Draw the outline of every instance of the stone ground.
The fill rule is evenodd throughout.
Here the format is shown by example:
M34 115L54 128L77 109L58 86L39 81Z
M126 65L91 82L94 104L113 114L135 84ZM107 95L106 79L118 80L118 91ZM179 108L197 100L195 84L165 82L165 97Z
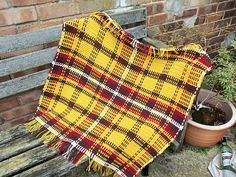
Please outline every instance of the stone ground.
M212 159L219 151L220 150L219 145L216 145L210 148L198 148L187 145L184 145L181 151L177 153L175 151L174 153L169 150L165 153L162 155L156 158L149 168L149 177L211 177L210 173L209 173L207 168L209 163ZM232 148L234 150L236 150L235 138L236 128L231 128L226 135L228 143ZM98 173L94 173L90 172L90 173L84 171L78 176L83 177L99 177ZM142 177L142 175L138 175L138 177ZM80 167L83 168L85 167Z

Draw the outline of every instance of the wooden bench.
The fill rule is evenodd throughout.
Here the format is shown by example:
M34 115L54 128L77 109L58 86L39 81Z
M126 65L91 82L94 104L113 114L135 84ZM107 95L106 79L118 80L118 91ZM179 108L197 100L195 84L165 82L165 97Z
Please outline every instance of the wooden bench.
M31 136L27 130L21 125L6 131L0 132L0 176L62 176L76 176L82 172L78 172L79 168L67 161L61 156L56 156L56 152L50 150L40 142ZM53 47L46 48L38 51L27 53L21 55L8 58L0 61L0 77L2 77L42 66L48 66L47 68L37 72L32 73L0 83L0 99L36 88L43 85L48 74L50 64L54 58L57 47L53 45ZM56 44L60 37L61 29L61 25L56 26L4 37L0 37L0 54L3 54L50 43L54 43ZM155 44L155 42L147 37L146 14L146 9L142 7L131 7L133 8L128 8L111 11L107 11L119 24L138 39Z

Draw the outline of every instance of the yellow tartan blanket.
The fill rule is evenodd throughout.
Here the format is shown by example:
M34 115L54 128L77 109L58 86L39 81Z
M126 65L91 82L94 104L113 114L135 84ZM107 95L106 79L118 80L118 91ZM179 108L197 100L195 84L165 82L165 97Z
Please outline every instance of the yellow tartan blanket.
M43 90L34 119L26 124L29 130L51 147L56 149L74 164L78 164L83 157L87 156L90 160L89 169L99 170L104 175L114 172L120 176L125 177L136 176L140 170L162 152L175 140L178 133L183 127L197 91L200 86L204 76L211 67L208 55L196 45L190 45L177 48L159 49L142 43L136 40L107 15L99 12L84 18L68 21L64 23L58 49Z

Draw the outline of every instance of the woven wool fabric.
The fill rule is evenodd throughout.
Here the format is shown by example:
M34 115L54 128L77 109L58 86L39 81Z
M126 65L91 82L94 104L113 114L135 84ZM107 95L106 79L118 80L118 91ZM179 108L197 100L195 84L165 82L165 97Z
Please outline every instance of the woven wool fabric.
M153 160L156 156L160 154L175 140L178 133L183 127L197 91L200 86L204 76L211 67L207 54L196 45L192 45L176 48L158 49L137 41L105 13L94 13L88 17L69 21L64 23L61 38L58 49L40 99L38 108L33 119L26 126L52 148L58 148L60 153L77 165L86 155L90 160L90 167L102 171L103 167L107 167L120 176L126 177L135 176L142 168Z

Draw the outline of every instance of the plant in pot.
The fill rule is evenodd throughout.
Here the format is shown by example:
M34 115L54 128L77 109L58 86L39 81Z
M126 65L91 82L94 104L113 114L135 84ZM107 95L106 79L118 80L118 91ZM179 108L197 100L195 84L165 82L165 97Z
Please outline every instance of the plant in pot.
M227 129L234 125L236 121L236 110L233 104L235 104L236 100L236 41L233 41L231 48L228 49L224 48L220 49L219 54L214 58L213 63L214 68L211 74L207 75L205 78L203 85L206 85L211 88L211 90L201 89L196 99L193 107L190 114L190 119L189 119L185 137L185 143L200 147L209 147L215 144L220 141L227 131Z

